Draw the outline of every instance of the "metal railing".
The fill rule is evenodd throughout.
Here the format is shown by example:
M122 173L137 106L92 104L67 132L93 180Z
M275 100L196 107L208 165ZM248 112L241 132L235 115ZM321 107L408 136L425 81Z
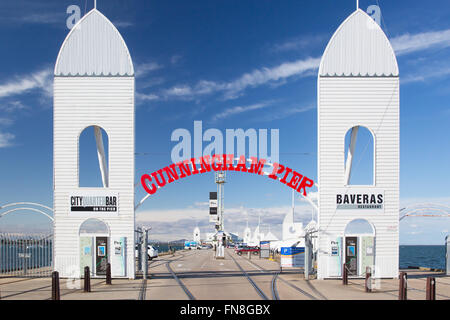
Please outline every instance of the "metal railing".
M28 235L6 234L0 234L0 277L50 277L53 270L53 235Z

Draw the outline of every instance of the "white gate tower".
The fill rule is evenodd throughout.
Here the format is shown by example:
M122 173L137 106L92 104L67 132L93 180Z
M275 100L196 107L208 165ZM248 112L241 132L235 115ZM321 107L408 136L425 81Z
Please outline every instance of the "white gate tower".
M388 39L378 24L362 10L356 9L342 24L335 33L327 46L321 61L318 78L318 173L319 207L318 221L319 227L318 279L340 277L344 262L352 271L351 276L363 276L367 267L371 268L376 277L398 278L399 250L399 236L398 232L399 216L399 72L395 55ZM352 162L357 133L361 127L366 127L373 137L373 183L368 185L350 185L351 170L359 164ZM346 226L355 219L367 221L372 228L372 233L368 235L346 234ZM352 135L347 155L345 151L345 137L348 132Z
M63 43L58 56L54 72L54 210L55 214L54 235L54 266L62 277L81 277L85 266L89 266L93 276L105 276L105 265L110 262L113 277L135 278L134 253L134 161L135 139L135 82L133 64L126 44L114 25L101 13L94 8L82 18L72 29ZM79 180L79 135L87 128L91 128L96 142L103 187L80 187ZM104 226L103 231L81 232L82 223L93 219ZM108 155L105 150L101 128L105 131L108 137Z

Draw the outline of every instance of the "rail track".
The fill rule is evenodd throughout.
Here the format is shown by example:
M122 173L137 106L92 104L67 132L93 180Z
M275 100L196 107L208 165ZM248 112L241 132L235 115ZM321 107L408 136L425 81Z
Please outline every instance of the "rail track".
M241 271L246 277L257 293L263 300L269 300L268 298L261 289L260 289L249 275L242 267L232 255L230 254L231 259L232 259Z
M189 300L196 300L192 293L190 292L184 284L178 277L175 272L174 272L170 266L170 263L174 261L176 260L174 260L169 262L168 263L167 261L166 266L168 270L181 288L182 288L186 295L188 296Z
M272 280L272 292L273 300L279 300L279 295L276 286L277 279L281 281L295 290L301 293L305 296L312 300L319 300L318 298L314 296L302 289L298 287L286 280L280 277L279 278L280 271L275 271ZM261 272L265 272L270 271L265 269L251 261L252 260L247 260L247 262L254 266L256 268ZM311 289L312 290L323 299L325 300L328 299L324 296L313 287L309 282L310 281L306 281L308 285Z
M190 300L195 300L195 298L181 281L173 270L171 269L170 264L171 263L178 260L190 255L183 254L181 251L180 256L174 259L165 261L159 261L161 263L154 263L158 261L152 261L153 262L149 265L149 269L157 267L165 264L168 270L183 290L186 293ZM138 300L145 300L146 298L147 284L147 279L143 279L139 293L138 298ZM172 254L169 258L172 258L176 256L176 254Z

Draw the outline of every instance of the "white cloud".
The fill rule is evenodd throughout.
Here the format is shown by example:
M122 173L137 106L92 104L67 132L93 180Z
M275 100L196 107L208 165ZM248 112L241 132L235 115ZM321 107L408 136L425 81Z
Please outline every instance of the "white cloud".
M303 113L317 108L313 105L310 106L302 107L295 107L285 108L281 110L277 110L276 112L272 112L261 117L254 117L253 120L258 122L263 121L271 121L276 120L283 119L287 117L292 116L299 113Z
M116 21L112 22L115 27L120 28L125 28L129 27L134 26L134 23L133 22L123 21Z
M4 133L0 132L0 148L8 147L12 145L12 141L15 137L13 134L9 133Z
M48 97L52 96L53 73L52 73L51 69L47 68L24 76L18 77L14 79L0 85L0 98L4 98L17 95L23 94L35 89L40 89L44 95L48 96Z
M433 48L444 48L450 46L450 29L436 31L426 32L411 35L409 33L399 36L395 37L391 39L391 43L397 55L402 55L414 52L428 49Z
M212 119L214 121L220 120L238 114L250 111L262 109L271 106L271 102L263 102L265 103L260 103L247 106L237 106L229 108L222 112L215 115Z
M416 71L413 73L405 76L400 79L401 83L404 84L418 82L423 82L428 80L431 79L443 77L450 75L450 67L444 67L441 65L438 65L434 66L428 67L425 69Z
M135 74L136 78L138 78L142 77L155 70L161 69L163 66L155 62L150 62L148 63L136 64L135 67Z
M8 118L0 118L0 126L8 126L12 124L13 122L13 120Z
M177 64L182 58L182 56L180 55L173 55L170 60L171 64Z
M154 94L148 94L136 93L136 99L139 101L154 101L159 99L159 96L158 96Z
M194 227L199 226L202 233L210 232L214 232L214 225L208 222L208 209L201 203L194 203L194 207L175 209L164 209L160 210L156 209L139 211L136 214L136 224L142 225L152 226L151 237L163 240L171 240L183 238L191 239ZM258 216L261 215L261 228L264 233L269 230L280 238L282 222L285 216L292 208L288 206L284 207L252 208L230 207L226 208L225 217L225 223L226 229L231 232L242 234L248 219L249 225L253 230L258 225ZM295 209L296 213L296 220L302 221L305 224L310 221L311 213L310 205L304 205L297 205Z
M252 88L285 80L294 76L302 76L311 75L307 73L318 68L321 58L307 58L298 60L291 62L286 62L272 68L264 67L242 75L234 80L227 82L219 82L204 80L199 81L196 85L192 86L186 85L178 85L166 90L164 94L166 98L189 98L193 99L198 96L216 93L223 93L225 100L234 99L241 95L245 89Z
M15 101L0 102L0 110L7 112L13 112L21 110L25 110L29 108L26 106L20 101L15 100Z
M290 39L284 42L280 43L274 45L271 50L275 52L279 52L296 51L301 50L306 48L326 41L325 35L301 35L303 36Z

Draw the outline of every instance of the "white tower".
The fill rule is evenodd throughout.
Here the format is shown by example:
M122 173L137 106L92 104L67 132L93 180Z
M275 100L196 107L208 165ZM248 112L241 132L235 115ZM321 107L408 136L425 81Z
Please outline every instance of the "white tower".
M399 72L395 55L388 39L378 24L362 10L356 9L342 24L335 33L327 46L320 65L318 80L318 165L319 211L318 215L319 239L318 278L337 277L341 276L342 264L353 261L356 275L361 276L365 271L365 267L370 266L376 277L398 277L399 245L398 233L399 211ZM366 127L373 135L373 184L361 186L349 185L348 177L357 164L352 163L356 135L360 127ZM346 228L351 221L356 219L365 219L372 228L372 237L346 233ZM350 129L352 140L345 164L345 135Z
M104 276L104 269L98 268L110 261L113 277L135 278L134 253L134 184L135 112L134 100L135 84L133 64L126 44L116 28L104 15L94 8L81 19L72 29L63 43L58 56L54 72L54 207L55 213L54 236L54 266L62 277L78 277L85 266L89 266L95 276ZM94 129L103 187L79 187L79 138L84 129ZM81 226L93 219L104 226L102 232L82 233ZM108 135L109 157L105 154L101 129Z

